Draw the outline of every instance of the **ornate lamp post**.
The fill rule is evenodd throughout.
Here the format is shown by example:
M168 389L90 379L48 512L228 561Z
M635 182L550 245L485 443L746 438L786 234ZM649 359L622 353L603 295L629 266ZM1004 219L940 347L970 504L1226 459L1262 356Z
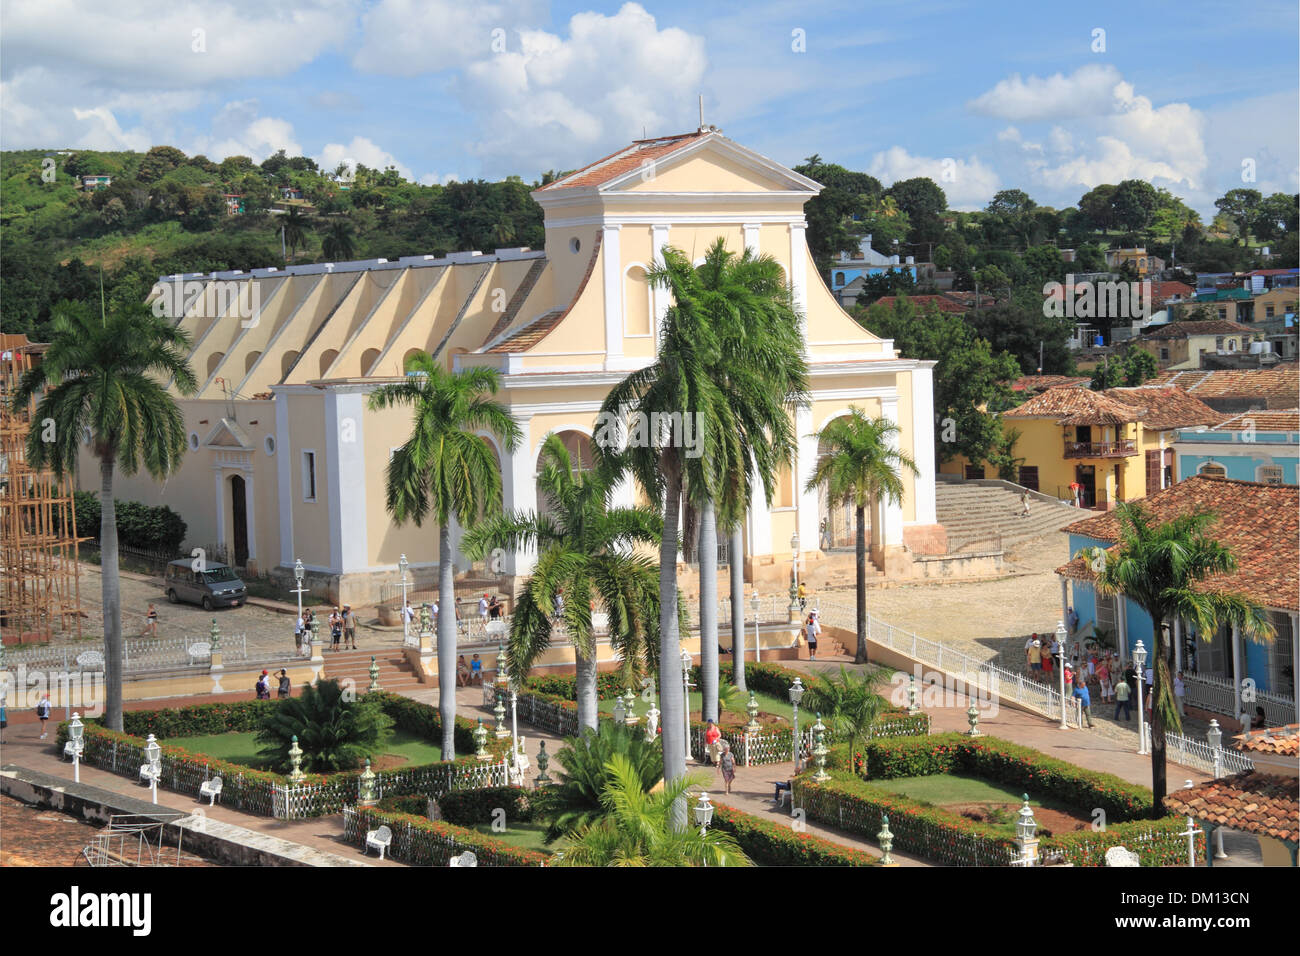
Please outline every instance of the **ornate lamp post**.
M689 679L692 660L689 653L683 650L681 656L683 675L683 682L685 725L686 736L685 743L686 759L693 759L690 746L691 740L690 734L691 728L689 716L690 708L689 695L690 683Z
M72 746L72 756L74 768L74 782L79 783L79 760L84 748L84 726L78 713L74 712L69 725L69 740Z
M409 563L406 556L403 552L399 557L398 565L402 590L402 601L401 614L403 623L404 645L410 645L409 624L407 610L408 567Z
M804 695L805 689L802 684L801 678L796 677L789 691L789 697L793 710L794 744L793 757L795 765L795 772L799 773L802 768L798 711L799 703Z
M359 779L359 805L364 806L373 806L376 802L376 777L371 767L371 761L367 757L364 770Z
M304 779L304 775L300 769L303 755L303 752L299 745L297 736L293 735L291 739L291 745L288 754L291 765L291 771L288 777L292 784L297 785Z
M613 709L613 718L616 723L625 723L626 711L624 702L621 696L615 698Z
M1066 641L1068 634L1063 622L1059 622L1055 635L1061 651L1057 666L1060 675L1059 679L1061 698L1061 720L1058 730L1069 730L1067 720L1067 703L1068 699L1066 695L1065 679Z
M1216 780L1222 776L1222 753L1221 749L1222 737L1222 731L1216 719L1212 719L1206 734L1208 744L1211 749L1213 764L1213 775ZM1223 846L1223 827L1219 826L1214 829L1216 841L1215 858L1220 859L1228 858Z
M502 739L509 735L509 731L505 728L505 713L504 696L499 689L494 710L494 725L496 738Z
M790 591L791 602L789 609L791 620L801 619L801 611L798 601L799 546L800 542L797 531L792 534L790 541L792 556L792 581Z
M535 777L535 786L539 788L549 785L551 781L548 775L547 770L549 763L549 756L546 751L545 744L545 739L539 740L539 752L537 758L537 763L538 771Z
M819 712L813 729L814 737L814 745L813 754L817 763L817 769L813 776L814 781L820 783L830 779L830 775L825 772L825 764L829 749L825 745L825 734L826 728L821 719Z
M1135 666L1138 685L1138 692L1136 706L1138 713L1139 747L1138 754L1147 754L1143 697L1144 667L1148 653L1144 645L1143 641L1139 640L1133 651L1133 661Z
M305 578L305 568L300 558L296 558L293 571L296 584L296 588L293 593L297 594L298 619L301 620L303 615L302 600L302 595L305 591L303 585Z
M751 606L754 615L755 629L756 653L756 663L761 663L761 632L759 623L760 605L760 598L756 589L751 596Z
M757 720L757 716L759 711L759 706L754 692L750 690L749 699L746 708L749 716L749 720L745 727L746 733L751 735L759 733L761 728Z
M481 761L486 761L492 758L485 748L485 744L488 734L487 730L483 727L482 718L480 717L477 722L477 728L473 731L473 735L476 745L476 758Z
M370 683L368 687L368 692L376 692L382 690L379 681L379 667L376 658L373 654L369 668Z
M1020 848L1020 859L1024 865L1030 865L1037 860L1038 854L1037 850L1038 842L1036 836L1037 825L1026 794L1023 794L1023 806L1018 813L1018 820L1016 826L1016 841Z
M153 733L149 733L144 750L146 761L149 764L152 802L157 805L157 793L158 779L160 775L160 765L161 749Z
M701 838L705 837L713 816L714 810L707 792L702 792L694 809L696 822L700 827Z

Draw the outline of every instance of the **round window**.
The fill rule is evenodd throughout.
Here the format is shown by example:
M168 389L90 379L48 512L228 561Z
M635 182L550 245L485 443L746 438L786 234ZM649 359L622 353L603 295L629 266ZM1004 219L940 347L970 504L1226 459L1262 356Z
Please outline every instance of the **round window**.
M265 451L268 456L274 456L276 449L276 444L275 437L271 435L267 435L264 439L264 447Z
M581 248L581 243L580 239L576 237L572 237L569 241L569 247L572 253L578 253Z
M200 441L197 432L191 432L188 439L189 446L191 451L197 451L199 447Z

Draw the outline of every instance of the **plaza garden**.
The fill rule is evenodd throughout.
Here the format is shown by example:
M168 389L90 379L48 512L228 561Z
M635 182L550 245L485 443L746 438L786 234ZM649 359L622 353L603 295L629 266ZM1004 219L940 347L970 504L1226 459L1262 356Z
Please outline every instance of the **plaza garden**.
M772 664L749 665L746 675L753 698L725 691L720 729L742 765L789 762L795 746L789 688L803 678L800 752L807 766L793 778L792 814L755 815L697 799L712 775L663 783L660 728L646 726L656 698L643 687L640 696L616 673L599 674L600 727L577 736L576 680L565 676L528 677L515 690L518 719L565 735L565 744L525 787L510 765L511 737L480 721L457 718L454 732L460 759L441 761L442 722L437 708L378 690L348 700L330 680L303 689L308 701L255 701L125 713L124 733L110 731L90 720L81 728L83 761L130 777L153 765L159 787L198 796L205 782L222 777L221 804L244 812L287 819L341 814L345 841L363 850L369 833L388 828L390 858L412 865L442 865L467 850L484 866L583 865L634 861L656 865L874 865L880 857L803 832L802 819L832 827L847 836L946 865L1012 865L1033 854L1042 862L1102 866L1106 849L1120 844L1138 853L1144 866L1185 863L1186 846L1180 818L1151 821L1151 791L1110 775L1085 771L1031 749L982 735L930 734L927 714L893 709L869 690L883 675L812 677ZM702 826L671 827L671 807L683 798ZM692 720L693 753L702 754L705 725ZM501 720L507 695L498 691L497 720ZM60 747L71 735L67 723L59 726Z

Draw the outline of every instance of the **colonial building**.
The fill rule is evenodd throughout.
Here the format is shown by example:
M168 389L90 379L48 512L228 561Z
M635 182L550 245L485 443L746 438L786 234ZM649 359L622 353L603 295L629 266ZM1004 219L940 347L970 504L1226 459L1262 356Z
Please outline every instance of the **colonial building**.
M885 570L906 572L910 551L944 551L934 500L932 362L906 360L850 319L818 276L806 244L803 205L821 189L816 183L704 127L693 133L639 141L533 193L545 216L545 248L261 269L252 272L163 277L153 296L193 337L191 363L201 383L197 396L179 399L190 430L190 451L181 471L160 486L141 476L120 479L120 496L170 504L190 523L187 547L218 546L238 565L285 570L301 557L314 587L357 605L374 601L396 581L398 556L406 554L421 585L436 578L437 527L396 526L384 509L385 469L391 452L409 438L409 410L369 411L367 399L374 388L403 376L409 356L425 352L449 368L492 367L502 373L501 399L525 436L513 453L485 434L500 458L506 508L535 510L537 459L545 436L558 432L582 462L589 461L597 413L612 384L653 361L668 294L647 284L646 274L669 244L698 261L715 238L774 257L785 272L803 320L813 403L796 414L798 461L780 477L774 502L754 500L745 529L745 565L751 580L785 581L790 573L792 535L797 531L804 564L821 560L822 522L837 520L818 493L803 490L819 453L813 432L854 405L900 423L899 446L917 462L920 476L906 475L903 505L881 505L871 514L872 558ZM506 588L531 567L532 555L520 552L493 563ZM637 493L628 483L620 499L631 503Z

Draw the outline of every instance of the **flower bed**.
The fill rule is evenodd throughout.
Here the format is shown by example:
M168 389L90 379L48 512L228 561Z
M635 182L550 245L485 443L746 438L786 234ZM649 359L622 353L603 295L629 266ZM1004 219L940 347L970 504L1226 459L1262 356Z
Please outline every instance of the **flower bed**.
M434 866L447 866L451 857L456 856L467 850L475 854L479 866L509 867L545 865L546 856L538 852L522 849L473 830L443 821L430 821L420 813L406 812L378 807L349 807L344 812L344 839L356 847L364 848L366 832L387 824L393 837L386 855L395 860L413 865Z
M312 817L340 812L357 799L360 771L305 775L302 781L293 786L280 774L257 770L160 742L160 787L198 796L200 785L214 776L223 777L222 804L247 812L281 818ZM181 736L256 730L267 707L277 706L278 701L245 701L182 708L168 711L137 711L124 713L124 724L136 733L120 733L108 730L92 719L85 722L83 762L134 778L145 761L143 734L164 732ZM375 772L376 786L381 795L418 794L439 796L453 790L504 784L506 775L501 759L510 744L490 736L486 745L495 760L487 762L471 757ZM441 719L437 709L397 695L382 694L383 708L399 728L437 741L441 736ZM457 717L456 747L473 751L475 723ZM67 723L61 723L57 735L60 753L67 738Z
M1098 808L1105 812L1106 827L1043 837L1039 842L1039 858L1082 866L1101 866L1108 848L1121 845L1139 854L1143 866L1186 864L1186 838L1181 835L1185 821L1175 817L1155 821L1142 818L1151 811L1151 791L1108 774L1084 770L1031 749L990 737L970 738L960 734L943 734L925 738L873 740L853 756L856 773L849 773L846 748L832 748L831 779L818 785L807 771L794 780L794 802L811 818L875 840L887 814L896 849L951 865L1007 865L1020 856L1016 841L998 828L872 785L858 776L865 768L871 778L886 779L948 773L965 773L1051 797L1091 817ZM1203 840L1196 853L1203 862Z
M731 834L748 857L761 866L877 866L878 860L867 852L852 849L806 833L795 833L789 825L763 819L729 807L719 805L715 807L712 826Z

